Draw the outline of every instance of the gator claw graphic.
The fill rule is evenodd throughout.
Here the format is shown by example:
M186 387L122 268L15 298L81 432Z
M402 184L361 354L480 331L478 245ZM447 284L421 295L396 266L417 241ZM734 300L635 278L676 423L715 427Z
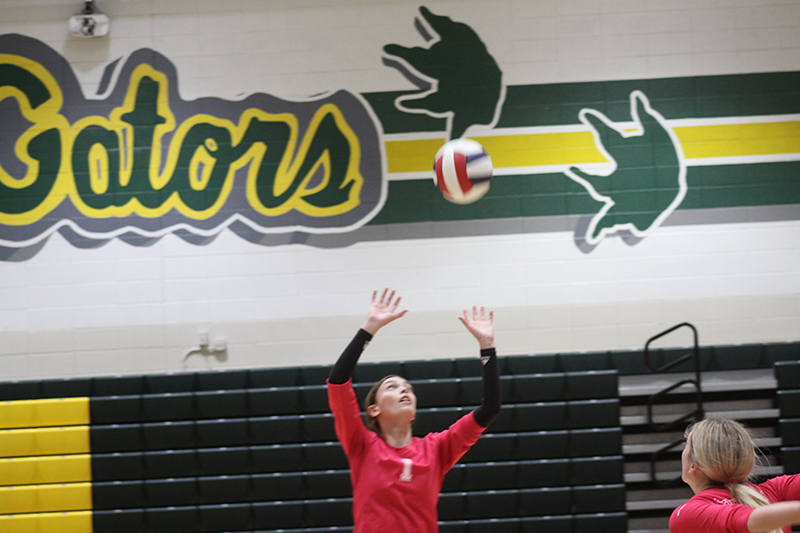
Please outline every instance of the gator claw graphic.
M640 238L661 224L681 203L687 192L686 165L679 140L661 115L651 107L648 99L640 90L630 94L630 105L634 128L627 124L615 124L602 113L592 109L582 109L579 114L580 120L592 129L596 145L610 163L611 172L597 176L574 166L566 171L567 176L582 185L594 199L604 204L600 211L593 216L583 239L592 247L606 236L616 233L624 236L626 232Z
M410 80L423 91L398 97L394 104L401 110L411 113L422 113L439 118L447 118L448 139L453 139L462 137L471 125L493 125L498 118L504 96L501 71L484 44L472 28L463 23L455 22L448 17L434 14L424 6L419 9L424 20L438 39L430 34L418 18L416 27L426 40L434 42L429 48L415 47L410 48L395 44L385 45L384 50L389 57L384 59L384 63L399 69Z

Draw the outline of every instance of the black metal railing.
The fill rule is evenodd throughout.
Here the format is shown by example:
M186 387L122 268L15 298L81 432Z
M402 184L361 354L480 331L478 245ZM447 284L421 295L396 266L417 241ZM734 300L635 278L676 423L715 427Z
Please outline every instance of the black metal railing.
M647 414L648 424L652 430L662 432L670 431L675 429L703 419L704 415L701 378L701 365L697 330L691 323L685 322L676 325L650 338L646 343L644 352L645 364L650 371L657 373L664 373L687 361L693 361L694 367L694 378L683 379L651 395L647 402ZM651 359L650 345L655 341L683 327L689 327L693 333L693 347L686 353L657 367L653 363ZM688 412L666 422L656 423L654 413L654 406L665 399L669 394L686 386L694 387L695 396L694 408ZM685 440L681 437L666 445L651 454L650 461L651 482L657 486L671 486L676 484L681 480L680 476L666 480L658 480L656 473L656 465L661 458L681 446Z

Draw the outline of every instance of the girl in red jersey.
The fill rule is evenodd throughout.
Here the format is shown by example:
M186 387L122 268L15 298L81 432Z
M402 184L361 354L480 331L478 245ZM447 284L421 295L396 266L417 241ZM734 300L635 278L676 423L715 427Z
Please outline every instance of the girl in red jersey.
M482 366L483 398L480 406L457 421L446 430L420 438L412 436L412 423L416 415L416 397L410 384L401 376L386 376L372 388L365 401L368 424L374 431L367 430L363 422L351 379L356 364L365 347L380 328L404 315L406 311L396 311L401 299L385 289L379 299L376 291L365 323L334 365L328 380L329 403L335 420L335 429L350 464L353 493L354 533L373 533L388 527L402 532L431 533L438 532L437 502L445 474L478 439L500 410L500 390L491 313L486 317L484 309L473 308L472 316L465 310L459 319L479 342Z
M779 476L759 485L745 483L755 465L757 451L749 432L738 422L723 418L709 418L692 425L686 432L687 441L682 456L682 480L688 484L695 494L689 501L673 511L669 524L671 533L740 533L757 532L786 533L791 532L791 525L800 523L800 487L800 475Z

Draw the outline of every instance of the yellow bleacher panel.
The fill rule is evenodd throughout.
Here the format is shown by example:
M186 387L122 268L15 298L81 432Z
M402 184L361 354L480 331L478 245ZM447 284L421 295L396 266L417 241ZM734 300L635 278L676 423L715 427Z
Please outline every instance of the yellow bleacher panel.
M77 454L75 455L14 458L0 459L0 477L4 485L21 485L54 483L87 482L91 481L91 456L87 454Z
M92 511L78 511L76 512L50 513L38 513L18 515L0 515L0 530L4 533L92 533Z
M35 400L9 401L0 402L0 429L39 427L54 426L86 425L90 424L89 399L85 397L68 398Z
M39 513L62 511L91 510L92 505L91 488L91 483L70 483L68 484L27 485L18 486L0 487L0 514Z
M89 398L66 398L62 399L12 401L0 402L0 494L0 533L92 533L91 464L89 430Z
M12 429L0 430L0 457L16 457L40 455L52 455L86 453L90 451L89 426L70 426L68 427L56 427L21 429Z
M91 511L79 511L75 512L55 513L45 513L39 515L39 533L92 533L92 515Z

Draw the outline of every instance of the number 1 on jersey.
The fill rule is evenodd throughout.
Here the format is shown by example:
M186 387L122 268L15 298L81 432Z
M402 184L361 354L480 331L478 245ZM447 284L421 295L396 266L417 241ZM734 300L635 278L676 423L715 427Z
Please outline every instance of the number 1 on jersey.
M402 461L403 468L402 472L400 476L400 481L405 482L410 482L412 479L412 466L413 464L411 459L404 458Z

